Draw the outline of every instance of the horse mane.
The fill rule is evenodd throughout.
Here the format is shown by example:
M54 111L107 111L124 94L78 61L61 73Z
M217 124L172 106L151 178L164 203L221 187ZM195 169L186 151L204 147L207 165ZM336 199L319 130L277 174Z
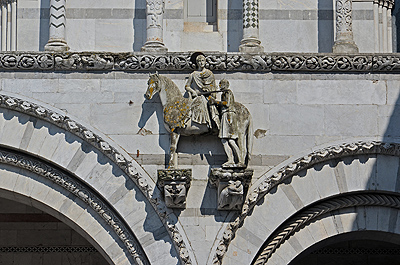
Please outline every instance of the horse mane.
M177 85L169 78L165 76L159 75L160 80L164 83L165 88L168 95L172 97L183 97L183 96Z

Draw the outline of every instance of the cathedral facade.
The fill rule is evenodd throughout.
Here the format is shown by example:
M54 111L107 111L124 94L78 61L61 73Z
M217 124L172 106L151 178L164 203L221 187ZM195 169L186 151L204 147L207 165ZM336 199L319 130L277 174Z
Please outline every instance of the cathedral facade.
M397 264L400 256L400 56L398 52L398 1L389 0L85 0L0 0L0 78L0 264L130 264L253 265L388 264Z

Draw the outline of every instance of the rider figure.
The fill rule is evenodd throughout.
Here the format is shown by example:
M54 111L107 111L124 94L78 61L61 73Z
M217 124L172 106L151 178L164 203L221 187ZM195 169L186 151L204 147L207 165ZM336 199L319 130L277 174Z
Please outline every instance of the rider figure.
M212 126L210 118L214 121L217 128L219 129L220 124L218 111L215 105L208 104L207 98L210 96L215 99L216 95L217 94L213 93L208 95L203 95L200 93L216 91L216 88L214 74L209 70L205 68L206 60L204 55L201 54L196 56L196 63L198 70L193 72L190 74L185 86L185 90L188 91L190 98L193 98L194 100L192 104L192 120L198 123L203 124L207 124L210 129L212 129Z

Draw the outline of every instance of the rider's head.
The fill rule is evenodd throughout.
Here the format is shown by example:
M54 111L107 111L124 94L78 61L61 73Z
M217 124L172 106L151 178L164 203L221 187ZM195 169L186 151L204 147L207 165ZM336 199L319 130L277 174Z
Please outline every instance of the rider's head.
M206 60L205 56L200 54L200 55L197 56L196 59L197 66L201 68L205 67L206 61Z
M225 90L229 88L229 84L230 85L228 80L227 79L223 79L219 82L219 86L221 90Z

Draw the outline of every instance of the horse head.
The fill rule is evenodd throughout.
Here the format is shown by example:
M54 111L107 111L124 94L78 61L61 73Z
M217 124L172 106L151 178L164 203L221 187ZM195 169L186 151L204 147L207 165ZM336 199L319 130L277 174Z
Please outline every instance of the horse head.
M145 94L145 97L150 100L156 93L160 92L160 77L157 71L155 74L149 74L148 86L147 90Z

